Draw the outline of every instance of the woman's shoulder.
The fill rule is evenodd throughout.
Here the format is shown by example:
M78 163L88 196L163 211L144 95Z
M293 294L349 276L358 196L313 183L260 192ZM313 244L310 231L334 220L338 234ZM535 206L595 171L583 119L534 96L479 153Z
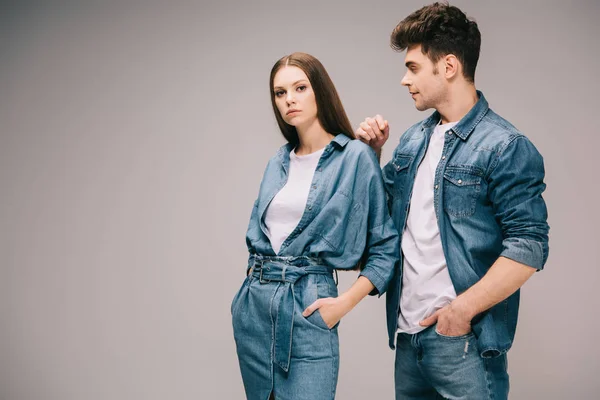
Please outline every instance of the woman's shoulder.
M348 142L347 146L347 150L348 156L352 157L365 162L372 162L373 160L378 161L374 150L368 145L357 139L353 139Z
M281 163L286 156L289 157L289 153L294 148L288 143L286 143L278 148L278 149L269 159L267 165L268 166L274 163Z

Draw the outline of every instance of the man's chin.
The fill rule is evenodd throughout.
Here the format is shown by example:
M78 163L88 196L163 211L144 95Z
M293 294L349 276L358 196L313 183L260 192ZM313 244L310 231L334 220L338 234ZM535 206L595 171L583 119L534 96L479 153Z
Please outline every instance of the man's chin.
M431 108L430 106L426 105L415 104L416 109L419 111L425 111Z

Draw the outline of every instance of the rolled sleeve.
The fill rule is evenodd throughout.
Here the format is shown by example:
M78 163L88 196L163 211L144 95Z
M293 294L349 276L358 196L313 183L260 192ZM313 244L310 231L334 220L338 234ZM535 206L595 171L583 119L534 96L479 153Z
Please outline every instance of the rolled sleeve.
M490 199L494 207L496 218L499 222L503 233L503 250L500 255L539 270L543 269L548 257L549 248L548 239L547 209L542 194L545 189L543 158L531 142L525 136L516 136L505 147L496 160L489 177L490 187Z
M368 228L366 244L365 263L359 276L365 276L376 287L369 295L378 294L380 296L385 293L393 275L394 269L398 267L399 251L399 235L390 216L387 204L387 199L380 167L374 153L369 151L369 156L366 160L364 169L368 178L367 183L368 215Z
M399 245L398 234L389 216L385 223L370 230L368 234L367 243L367 257L366 264L359 276L364 276L370 280L375 288L369 295L378 294L379 298L386 292L395 268L398 266L398 259Z
M501 256L511 259L539 270L542 270L547 258L547 249L545 252L543 243L531 240L519 238L508 238L503 241L504 250L502 251Z

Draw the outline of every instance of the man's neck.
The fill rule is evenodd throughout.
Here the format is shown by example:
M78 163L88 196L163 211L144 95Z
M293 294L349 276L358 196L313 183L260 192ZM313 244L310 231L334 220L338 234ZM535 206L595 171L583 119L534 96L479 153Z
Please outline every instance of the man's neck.
M450 91L446 100L436 107L436 110L441 114L441 123L443 124L460 121L473 107L478 102L478 97L475 86L472 84L465 84L464 86L460 86Z

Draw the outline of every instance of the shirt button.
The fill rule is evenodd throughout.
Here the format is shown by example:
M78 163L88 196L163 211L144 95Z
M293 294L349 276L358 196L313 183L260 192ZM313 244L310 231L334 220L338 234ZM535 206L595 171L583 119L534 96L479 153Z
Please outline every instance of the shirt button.
M318 187L315 185L313 185L312 188L315 189Z
M321 172L322 170L322 168L318 168L318 171Z
M452 131L448 131L447 133L448 135L452 135Z
M462 184L462 180L460 178L458 181L459 184Z
M442 160L445 160L447 158L444 156L442 156Z
M438 189L438 185L435 185L435 189L437 190Z
M308 207L308 210L312 210L312 206L310 204Z

